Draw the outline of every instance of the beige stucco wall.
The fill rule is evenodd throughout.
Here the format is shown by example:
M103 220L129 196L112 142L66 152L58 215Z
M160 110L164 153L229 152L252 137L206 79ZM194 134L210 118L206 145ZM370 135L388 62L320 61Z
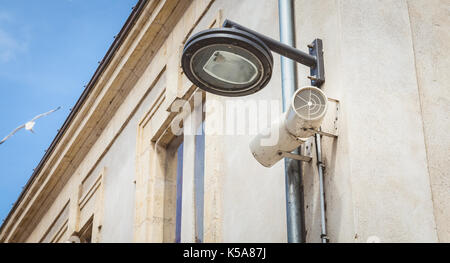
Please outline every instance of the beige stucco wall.
M418 86L421 103L422 119L427 153L428 169L430 177L437 233L440 242L450 242L450 153L450 137L448 132L450 128L450 76L447 72L450 72L450 48L450 1L446 0L419 1L410 0L408 3L414 50Z
M326 168L325 172L328 232L331 242L365 242L370 236L377 236L383 242L450 242L450 158L449 84L450 20L450 1L438 0L334 0L296 0L295 5L297 47L303 50L315 38L323 39L324 47L326 82L322 87L328 96L340 100L338 140L323 137L323 149ZM205 210L205 242L287 242L284 173L284 163L280 162L271 168L262 167L253 157L247 147L252 135L206 135ZM162 63L148 64L132 90L82 163L28 239L31 243L39 241L44 231L72 194L73 187L86 173L99 174L106 168L104 183L104 214L101 242L132 242L136 220L136 196L134 182L140 163L136 161L137 128L141 119L151 107L159 92L147 92ZM239 0L216 0L207 10L194 29L194 33L209 27L220 10L223 16L278 40L278 12L277 1ZM304 178L307 242L320 242L320 217L317 173L314 160L309 164L304 164ZM274 53L274 70L270 84L258 93L244 98L250 100L281 100L280 57ZM192 204L188 203L185 218L183 241L192 241ZM308 68L298 66L299 85L308 85ZM234 101L242 98L225 98L208 94L205 100ZM192 157L192 140L186 140L185 153ZM105 150L103 140L113 140ZM193 170L189 165L184 171Z
M327 162L326 179L328 228L331 241L352 241L365 242L369 236L377 236L383 242L431 242L448 240L449 161L448 154L450 147L448 130L448 77L443 73L448 66L448 25L448 1L317 1L313 4L307 1L296 1L297 44L304 46L316 36L324 39L325 59L327 80L323 88L330 96L341 100L338 141L334 143L324 138L325 158ZM317 187L317 179L306 178L308 240L317 242L320 232ZM308 72L300 70L300 79Z

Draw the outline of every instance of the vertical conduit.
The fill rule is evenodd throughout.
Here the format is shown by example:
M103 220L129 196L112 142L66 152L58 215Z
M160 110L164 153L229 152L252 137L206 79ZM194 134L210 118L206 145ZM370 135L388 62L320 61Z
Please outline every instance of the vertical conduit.
M305 242L303 186L301 165L300 161L285 158L285 174L287 225L287 235L289 243L301 243ZM295 48L294 20L293 11L293 0L278 0L279 12L279 21L280 41ZM283 112L289 108L291 98L297 88L296 67L296 63L290 59L281 56L282 97L283 99ZM298 153L300 148L294 152Z
M324 177L323 170L324 166L322 162L321 141L321 135L317 133L316 132L315 138L316 150L317 162L319 178L319 186L320 198L321 220L321 236L322 243L328 243L327 231L326 224L326 211L325 200L324 181Z

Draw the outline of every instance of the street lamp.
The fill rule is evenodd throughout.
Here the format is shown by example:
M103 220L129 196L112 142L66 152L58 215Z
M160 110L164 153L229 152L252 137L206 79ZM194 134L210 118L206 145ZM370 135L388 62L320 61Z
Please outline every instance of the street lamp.
M324 74L322 44L321 39L316 39L309 46L309 54L296 49L238 24L226 19L222 28L205 30L198 33L189 38L184 47L182 58L182 67L185 74L195 85L204 90L218 95L234 97L252 94L264 88L270 80L272 74L273 62L272 51L289 58L299 63L310 67L310 73L311 85L318 87L325 81Z

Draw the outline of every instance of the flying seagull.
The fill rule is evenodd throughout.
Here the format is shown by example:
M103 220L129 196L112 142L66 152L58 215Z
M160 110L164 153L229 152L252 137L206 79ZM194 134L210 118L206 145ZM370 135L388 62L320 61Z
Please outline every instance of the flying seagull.
M31 120L24 124L18 127L14 130L0 142L0 144L4 143L7 140L12 136L18 131L23 128L34 133L33 128L35 124L35 121L40 118L48 115L60 109L62 107L58 107L58 108L52 110L45 113L40 114L35 117Z

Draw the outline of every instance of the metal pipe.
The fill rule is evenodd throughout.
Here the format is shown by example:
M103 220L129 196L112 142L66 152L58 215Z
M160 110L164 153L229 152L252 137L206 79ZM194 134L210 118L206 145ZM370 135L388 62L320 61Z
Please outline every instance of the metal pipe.
M226 19L222 26L228 28L233 28L250 33L250 34L254 35L266 44L272 51L277 53L283 56L291 59L297 62L312 68L317 65L317 61L316 57L309 54L301 51L295 48L287 42L285 42L281 38L281 42L266 36L243 26L230 20ZM292 3L280 3L283 2L293 2L290 0L279 0L279 14L285 16L294 17L287 13L291 12L288 6L292 6ZM293 37L286 31L291 31L290 27L286 27L286 29L281 29L281 22L280 24L280 35L286 37L286 41ZM281 15L280 17L280 23L281 21ZM283 20L288 20L286 19L283 18ZM284 31L284 34L281 33Z
M301 161L285 158L285 180L286 200L287 222L287 235L289 243L301 243L305 242L304 209L302 171ZM284 46L289 46L289 49L294 49L295 43L293 5L293 0L279 0L279 21L280 39ZM283 104L283 112L289 108L291 98L297 87L296 63L283 55L281 59L282 92ZM299 149L294 151L295 155L302 151Z
M317 164L319 176L319 186L320 198L321 220L321 235L322 243L328 243L327 231L326 222L326 212L325 201L324 180L323 170L324 164L322 163L321 142L321 135L318 133L316 133L315 136L316 153L317 159Z

